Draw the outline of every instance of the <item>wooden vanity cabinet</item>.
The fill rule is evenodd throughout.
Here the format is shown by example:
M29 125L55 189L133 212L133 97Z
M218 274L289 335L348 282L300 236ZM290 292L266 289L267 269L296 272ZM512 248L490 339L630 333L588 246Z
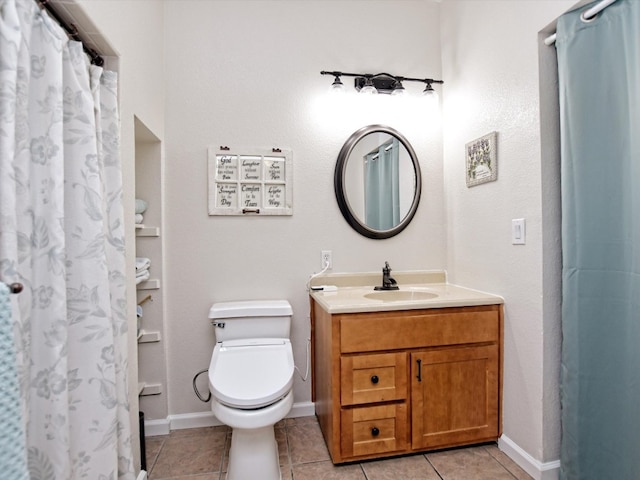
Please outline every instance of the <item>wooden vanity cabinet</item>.
M313 399L321 428L334 464L496 440L501 433L502 357L503 318L501 305L362 313L328 314L311 298Z

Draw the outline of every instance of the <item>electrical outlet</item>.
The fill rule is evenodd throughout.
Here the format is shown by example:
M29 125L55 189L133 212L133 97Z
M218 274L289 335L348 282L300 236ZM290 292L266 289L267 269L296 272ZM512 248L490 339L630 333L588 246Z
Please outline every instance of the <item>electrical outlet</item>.
M329 250L323 250L321 253L322 268L324 269L326 267L329 269L333 268L332 267L332 252Z

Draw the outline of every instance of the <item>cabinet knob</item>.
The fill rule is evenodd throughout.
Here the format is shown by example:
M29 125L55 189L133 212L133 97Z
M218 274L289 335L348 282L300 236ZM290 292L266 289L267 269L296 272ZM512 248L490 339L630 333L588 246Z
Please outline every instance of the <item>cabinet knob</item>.
M379 381L379 377L377 375L373 375L371 378L371 381L373 384L377 384Z
M373 427L371 430L371 433L373 437L378 436L380 432L378 428L377 427Z

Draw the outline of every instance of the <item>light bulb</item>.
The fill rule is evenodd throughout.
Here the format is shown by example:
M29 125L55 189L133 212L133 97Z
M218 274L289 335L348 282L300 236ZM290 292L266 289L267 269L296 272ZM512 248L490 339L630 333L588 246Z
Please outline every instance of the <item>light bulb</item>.
M340 76L336 76L334 81L331 86L331 91L334 92L343 92L344 90L344 84L340 81Z
M378 92L374 85L371 79L372 78L367 78L363 87L361 88L359 93L372 95L377 94Z
M428 83L422 95L430 102L428 103L437 103L439 98L437 93L433 88L431 84L432 83Z
M397 96L401 96L405 95L406 92L401 82L397 81L396 81L394 85L394 87L391 93L392 95Z

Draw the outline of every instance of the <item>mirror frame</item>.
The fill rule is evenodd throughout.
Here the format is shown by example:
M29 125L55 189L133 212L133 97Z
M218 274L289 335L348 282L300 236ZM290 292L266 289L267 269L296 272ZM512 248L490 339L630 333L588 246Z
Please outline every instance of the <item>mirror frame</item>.
M352 134L345 143L339 153L334 174L334 188L336 197L341 213L350 226L359 233L369 238L376 239L384 239L392 237L398 234L408 226L417 211L421 195L422 184L421 171L417 157L412 147L405 137L396 130L387 126L377 124L363 127ZM414 196L408 212L398 225L390 229L384 230L372 229L358 219L349 204L345 190L346 165L350 155L356 144L365 136L377 132L386 133L397 138L409 153L413 165L416 180Z

